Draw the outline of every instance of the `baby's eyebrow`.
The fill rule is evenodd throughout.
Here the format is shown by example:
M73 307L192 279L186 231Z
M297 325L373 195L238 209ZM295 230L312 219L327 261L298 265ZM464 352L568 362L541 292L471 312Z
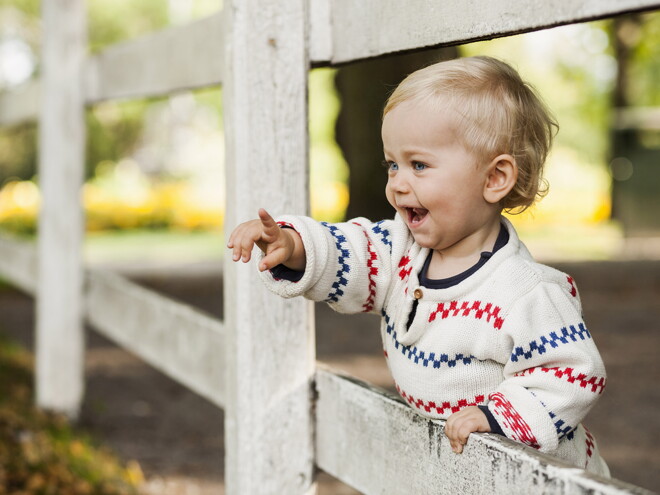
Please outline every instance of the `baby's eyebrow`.
M401 151L401 155L405 157L406 157L415 153L415 151L411 149L403 149L403 151ZM393 154L394 153L390 153L389 150L388 150L384 148L384 155L387 156L392 156Z
M406 149L404 148L401 153L403 157L408 158L418 156L416 157L423 156L428 156L430 151L422 149L418 148L410 148Z

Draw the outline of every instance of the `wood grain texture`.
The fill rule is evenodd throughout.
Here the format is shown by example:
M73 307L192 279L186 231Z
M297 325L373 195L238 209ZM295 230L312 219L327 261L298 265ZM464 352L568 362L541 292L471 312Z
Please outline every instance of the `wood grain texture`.
M396 0L370 0L362 2L347 0L311 0L308 18L310 35L309 46L311 63L318 65L332 65L374 57L393 52L486 39L612 16L627 12L659 9L660 3L656 0L590 0L582 2L525 0L514 4L505 1L471 0L451 0L439 3L432 0L416 0L406 3L405 8ZM207 18L182 26L170 28L133 40L116 44L87 59L85 73L85 102L90 103L110 99L159 96L177 91L222 84L223 75L223 13L219 12ZM0 94L0 125L7 126L35 119L38 112L37 81L14 91Z
M0 92L0 126L11 126L37 120L39 112L40 94L41 88L38 80L31 80L11 91Z
M581 494L586 495L652 495L649 491L618 481L589 474L530 448L492 434L472 434L462 455L454 454L443 432L444 421L433 421L423 418L398 399L355 379L334 373L327 369L318 369L316 376L318 399L316 406L316 442L317 464L322 469L365 494L397 495L402 493L429 494L476 494L498 493L529 495Z
M96 55L89 58L86 65L86 101L90 103L107 99L146 97L166 94L182 90L220 84L222 80L223 54L222 14L218 13L183 26L170 28L133 40L113 45Z
M227 357L228 368L227 401L225 417L226 459L226 485L228 494L299 494L312 492L313 461L311 380L314 368L314 347L310 303L303 300L284 300L268 292L258 278L255 264L235 264L225 255L225 324L228 336ZM225 2L226 24L225 61L223 98L226 157L227 212L225 221L226 237L238 223L257 217L258 207L265 207L273 214L308 212L307 133L307 79L309 67L305 0L233 0Z
M536 30L558 25L585 21L612 16L631 11L650 10L660 8L658 0L586 0L578 2L571 0L522 0L515 2L504 0L411 0L404 3L398 0L328 0L331 4L332 41L333 45L330 63L343 63L399 51L434 46L454 44ZM312 37L327 35L322 31L312 33Z
M113 273L94 270L88 271L86 279L85 313L88 320L97 330L188 388L220 407L225 403L225 332L221 322L197 310L137 285Z
M36 247L33 242L22 240L4 234L0 236L0 277L11 283L25 292L30 295L34 295L37 287L37 256Z
M333 47L332 40L333 31L332 18L332 4L331 0L309 0L309 28L310 38L309 55L312 63L318 62L322 63L331 60Z
M83 274L82 241L84 224L81 191L83 180L85 141L84 98L82 83L82 71L87 46L85 0L52 0L42 3L42 53L41 106L39 116L39 179L42 200L39 217L38 242L39 276L36 317L36 386L37 404L41 407L62 412L72 417L76 416L82 399L84 378L84 337L82 323L82 284Z

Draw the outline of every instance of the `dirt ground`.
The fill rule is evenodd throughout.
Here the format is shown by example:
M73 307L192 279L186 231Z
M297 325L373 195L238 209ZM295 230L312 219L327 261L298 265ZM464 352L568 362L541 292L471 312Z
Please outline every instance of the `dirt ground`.
M660 363L660 261L628 261L624 262L596 262L556 265L576 278L582 297L586 322L604 358L608 372L608 385L604 394L585 422L597 439L614 477L656 491L660 485ZM80 424L126 460L137 460L146 477L143 494L206 495L223 493L223 412L92 331L88 331L87 375L86 392ZM382 357L378 328L378 318L366 315L346 316L337 314L320 304L317 308L317 347L318 359L382 387L391 388L391 381ZM221 318L222 285L218 266L193 269L161 270L133 275L134 280ZM28 297L12 290L0 290L0 330L32 349L33 301ZM322 495L346 495L358 493L321 472L318 492Z

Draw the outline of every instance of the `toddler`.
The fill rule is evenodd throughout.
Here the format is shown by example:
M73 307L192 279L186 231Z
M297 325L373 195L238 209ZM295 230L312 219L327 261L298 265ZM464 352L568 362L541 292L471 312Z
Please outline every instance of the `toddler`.
M534 261L509 221L501 216L502 210L524 210L543 194L542 170L556 125L538 96L508 64L485 56L441 62L410 74L391 95L384 109L382 135L388 179L385 194L396 212L394 219L373 223L363 217L339 224L319 223L307 217L282 216L277 222L263 209L259 210L259 218L239 225L230 236L228 247L233 250L233 261L249 262L255 242L262 252L257 265L265 284L278 295L326 302L343 313L372 312L382 316L381 331L385 355L400 396L422 416L446 420L445 432L455 453L461 453L471 432L493 432L556 456L595 473L610 475L591 434L580 423L602 392L606 381L603 363L583 319L578 291L572 277Z

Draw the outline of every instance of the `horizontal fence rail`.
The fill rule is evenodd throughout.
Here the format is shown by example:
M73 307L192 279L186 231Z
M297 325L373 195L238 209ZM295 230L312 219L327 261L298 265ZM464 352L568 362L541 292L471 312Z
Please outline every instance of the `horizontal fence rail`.
M88 59L86 71L86 101L90 104L100 100L156 96L183 90L222 84L224 34L222 13L218 13L183 26L172 27L143 37L113 45Z
M648 495L652 492L615 480L609 480L592 475L528 448L494 435L473 435L462 456L455 455L443 433L443 423L422 418L399 399L356 379L319 367L315 375L316 401L315 410L317 466L365 494L398 494L411 490L418 494L466 493L559 494ZM219 407L225 406L224 362L225 332L222 322L125 279L118 275L100 270L87 270L84 311L95 329ZM33 295L36 284L36 256L34 243L2 235L0 239L0 273L16 286Z
M582 22L625 13L660 8L658 0L600 0L540 2L536 0L525 0L512 4L506 1L474 0L467 2L460 0L410 0L403 9L399 0L367 0L360 2L349 0L311 0L309 19L310 62L314 65L334 65L417 48L455 44L498 37L571 23ZM90 104L109 99L159 96L182 90L222 84L224 32L222 11L184 26L172 27L140 38L116 44L88 58L86 66L86 102ZM36 119L39 99L39 83L34 81L21 88L0 94L0 125L8 126Z
M12 91L0 92L0 126L12 126L36 120L39 110L40 96L41 90L39 81L35 79L29 81Z
M116 274L100 270L88 270L86 276L86 287L84 299L84 311L88 321L95 329L185 386L207 399L219 407L224 407L225 391L225 331L222 322L197 310L138 285ZM37 284L37 256L35 243L2 235L0 239L0 276L30 295L35 295Z
M86 319L96 330L154 367L222 409L226 407L226 340L224 324L219 320L136 284L115 273L97 269L87 270L83 306ZM35 295L37 283L37 262L36 247L33 242L18 240L5 235L0 235L0 274L11 283L31 295ZM305 394L306 390L288 390L291 395Z
M557 495L561 494L608 495L653 495L650 491L621 482L594 475L537 452L530 448L492 434L472 434L462 455L453 454L448 440L443 433L443 422L424 419L400 400L353 378L334 373L327 369L319 368L316 374L316 386L318 397L316 404L316 448L317 464L320 468L365 494L396 495L404 493L427 494L482 494Z
M37 248L34 242L23 240L3 234L0 237L0 275L8 281L28 294L32 295L36 294L38 273L37 268Z
M225 405L225 333L223 325L220 321L190 307L172 300L131 282L116 274L99 270L88 270L84 303L86 317L95 329L137 355L153 366L221 408Z
M660 4L657 0L564 0L558 1L526 0L512 1L474 0L412 0L405 2L405 8L399 0L331 0L330 23L332 30L332 54L328 62L335 64L378 56L399 51L435 46L456 44L526 32L564 24L582 22L616 15L628 12L659 8Z

